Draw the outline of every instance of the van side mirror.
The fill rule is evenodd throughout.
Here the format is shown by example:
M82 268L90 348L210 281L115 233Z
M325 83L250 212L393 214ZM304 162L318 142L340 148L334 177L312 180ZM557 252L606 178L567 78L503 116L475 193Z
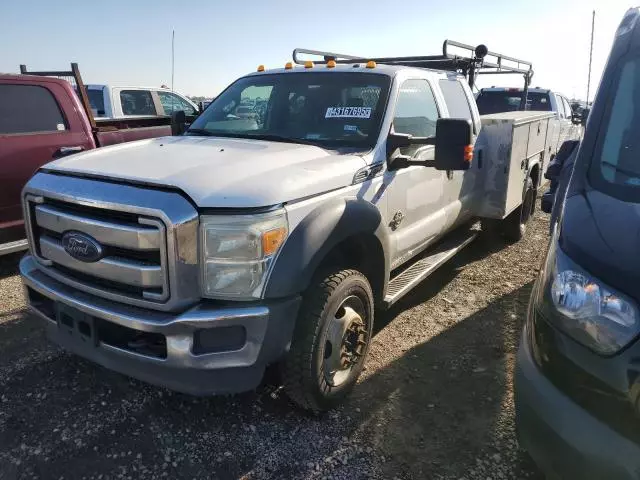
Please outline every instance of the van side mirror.
M178 136L183 134L186 130L186 116L185 111L182 110L178 111L174 111L171 116L171 134L174 136Z
M436 170L445 170L449 171L466 170L470 168L473 155L473 138L471 121L467 119L442 118L437 120L435 142L435 166Z
M589 108L586 108L582 111L580 123L582 126L586 126L590 110Z

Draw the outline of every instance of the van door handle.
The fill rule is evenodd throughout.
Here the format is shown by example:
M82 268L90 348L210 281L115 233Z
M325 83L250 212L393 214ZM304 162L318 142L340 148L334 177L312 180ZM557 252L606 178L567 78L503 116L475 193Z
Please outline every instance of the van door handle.
M53 158L56 159L84 151L84 147L82 146L72 146L70 147L62 147L57 150L53 153Z

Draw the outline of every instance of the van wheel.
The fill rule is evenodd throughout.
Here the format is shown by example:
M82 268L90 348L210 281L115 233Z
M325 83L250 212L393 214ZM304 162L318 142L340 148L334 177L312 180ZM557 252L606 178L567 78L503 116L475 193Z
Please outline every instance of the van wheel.
M372 289L366 277L356 270L341 270L316 279L304 294L301 309L298 316L289 353L281 365L281 373L285 389L289 397L302 408L315 412L326 411L338 405L352 390L362 370L369 347L373 329L374 303Z
M532 178L528 176L523 194L523 199L522 204L507 217L503 222L503 233L507 240L514 242L520 241L526 233L527 225L533 213L535 208L536 190L534 186Z

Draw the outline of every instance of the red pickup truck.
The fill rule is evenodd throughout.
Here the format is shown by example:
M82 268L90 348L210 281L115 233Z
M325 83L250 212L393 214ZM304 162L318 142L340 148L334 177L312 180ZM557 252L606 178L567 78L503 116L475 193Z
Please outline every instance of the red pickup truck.
M0 256L27 248L24 231L20 196L23 186L39 167L55 159L82 151L124 142L168 135L172 133L172 117L149 117L129 119L94 119L77 64L71 64L71 72L28 72L25 66L21 66L22 75L0 74Z

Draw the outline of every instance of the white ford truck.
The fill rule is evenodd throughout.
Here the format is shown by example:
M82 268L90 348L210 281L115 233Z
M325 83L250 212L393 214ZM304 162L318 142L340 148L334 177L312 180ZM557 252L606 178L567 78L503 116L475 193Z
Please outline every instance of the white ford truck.
M63 347L107 367L143 380L192 394L239 392L257 387L268 365L278 366L286 391L301 407L317 411L332 408L354 387L367 356L377 309L390 306L475 237L468 224L481 216L516 241L524 233L544 166L548 113L514 112L480 118L468 82L484 71L507 70L503 62L486 60L493 54L480 45L468 58L446 52L453 42L445 42L443 55L372 60L305 50L294 50L294 62L274 71L261 68L231 84L183 134L81 153L46 165L27 184L22 195L31 252L19 263L30 308L44 320L49 336ZM252 116L235 115L239 105L263 105ZM323 57L315 63L301 58L319 54ZM512 68L530 79L530 69Z

